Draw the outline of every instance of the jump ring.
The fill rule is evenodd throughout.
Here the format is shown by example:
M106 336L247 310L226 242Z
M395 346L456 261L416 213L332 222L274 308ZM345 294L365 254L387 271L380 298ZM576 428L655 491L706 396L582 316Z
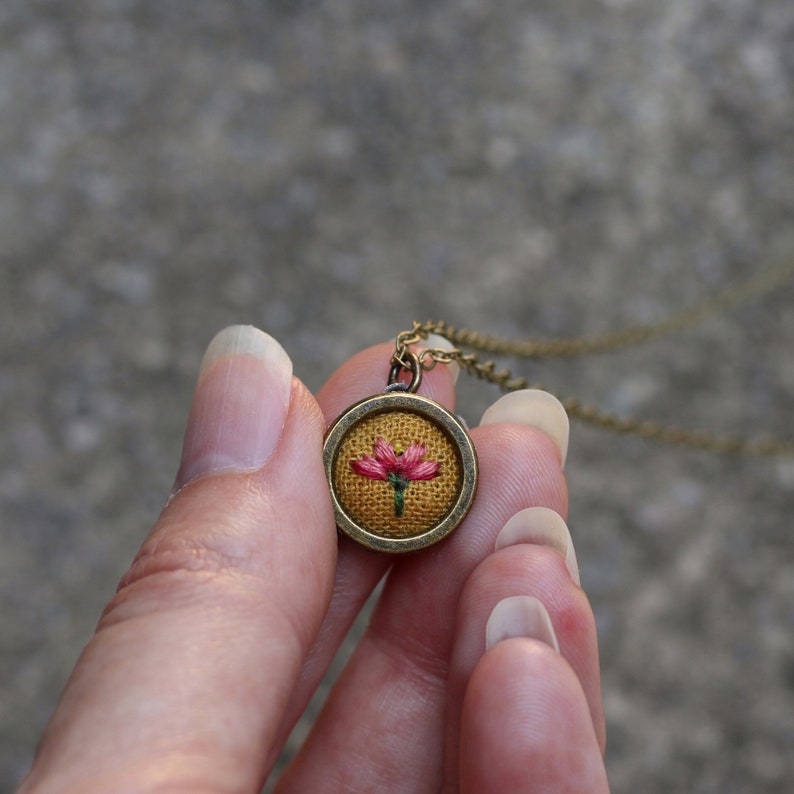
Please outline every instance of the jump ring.
M423 369L418 356L411 351L404 351L400 358L393 357L388 382L389 386L400 383L399 379L400 371L403 369L411 373L411 380L407 387L407 391L411 393L417 393L422 380Z

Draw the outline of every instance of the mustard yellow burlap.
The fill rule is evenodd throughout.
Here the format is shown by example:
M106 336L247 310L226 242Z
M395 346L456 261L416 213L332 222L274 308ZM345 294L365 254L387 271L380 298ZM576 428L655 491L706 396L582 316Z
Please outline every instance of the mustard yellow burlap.
M462 470L456 448L442 428L425 418L410 412L395 411L366 417L351 428L342 441L333 470L334 487L338 498L345 511L355 522L372 533L391 538L403 538L421 534L439 523L453 508L461 486ZM416 442L427 447L425 460L441 462L440 475L431 480L411 482L405 492L404 514L398 518L395 514L394 488L388 481L371 479L353 471L349 463L366 455L372 456L375 440L382 438L400 453Z

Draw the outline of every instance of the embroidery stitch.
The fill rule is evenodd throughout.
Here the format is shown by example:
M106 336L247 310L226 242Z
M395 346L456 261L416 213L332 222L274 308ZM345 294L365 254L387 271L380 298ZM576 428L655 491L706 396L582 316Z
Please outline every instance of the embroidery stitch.
M404 452L399 452L383 438L378 438L373 447L373 456L365 455L360 459L350 461L350 465L355 473L372 479L389 481L395 492L395 516L399 517L403 515L405 503L405 491L413 480L429 480L440 476L441 463L423 459L428 450L424 444L412 443Z

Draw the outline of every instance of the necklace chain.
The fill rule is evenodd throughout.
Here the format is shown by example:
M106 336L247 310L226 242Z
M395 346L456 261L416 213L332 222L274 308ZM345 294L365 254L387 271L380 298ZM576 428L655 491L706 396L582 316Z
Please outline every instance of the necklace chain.
M438 364L456 363L468 374L495 384L505 392L528 388L527 378L515 377L509 369L498 369L493 360L482 361L477 353L465 352L464 348L490 354L528 358L570 357L615 351L688 329L712 316L728 311L748 299L770 291L794 275L794 259L766 269L747 280L732 286L704 301L655 323L643 324L605 334L543 340L513 340L453 327L442 321L414 322L412 329L398 333L393 363L409 369L406 358L409 346L426 340L429 334L441 336L455 346L452 350L429 348L422 351L417 360L423 369L429 370ZM595 426L615 432L637 436L651 441L717 453L772 457L794 455L794 443L775 438L748 439L689 430L631 417L620 417L585 404L575 398L558 397L570 416Z

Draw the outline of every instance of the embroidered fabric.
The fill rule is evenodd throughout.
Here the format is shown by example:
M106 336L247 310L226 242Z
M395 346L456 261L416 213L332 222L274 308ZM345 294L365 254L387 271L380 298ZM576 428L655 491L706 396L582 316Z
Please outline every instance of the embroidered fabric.
M443 429L425 417L408 412L395 411L373 415L362 420L348 432L339 450L333 476L335 490L342 505L351 518L369 530L385 537L406 538L425 532L427 528L439 523L454 507L461 487L462 467L457 449ZM351 464L373 454L373 449L380 438L397 450L407 450L413 443L425 446L425 459L440 463L439 474L431 479L411 481L404 490L404 503L401 516L395 513L395 488L388 480L376 479L358 473Z

